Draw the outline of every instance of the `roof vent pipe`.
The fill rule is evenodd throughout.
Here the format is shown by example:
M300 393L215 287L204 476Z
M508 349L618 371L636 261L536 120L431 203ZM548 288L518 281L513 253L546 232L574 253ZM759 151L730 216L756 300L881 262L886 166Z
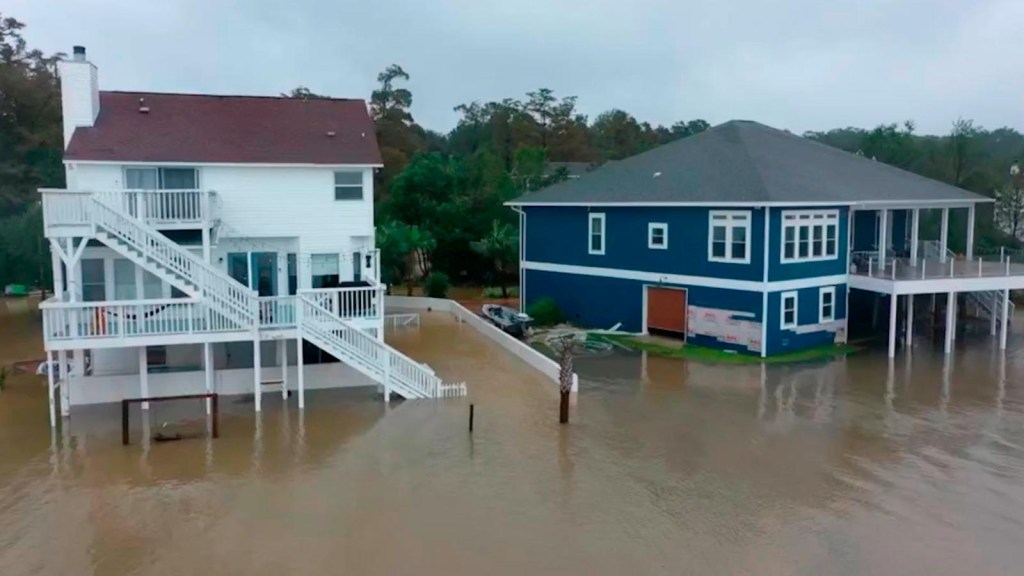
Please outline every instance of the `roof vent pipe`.
M83 46L77 45L73 47L73 60L78 61L86 61L86 48Z

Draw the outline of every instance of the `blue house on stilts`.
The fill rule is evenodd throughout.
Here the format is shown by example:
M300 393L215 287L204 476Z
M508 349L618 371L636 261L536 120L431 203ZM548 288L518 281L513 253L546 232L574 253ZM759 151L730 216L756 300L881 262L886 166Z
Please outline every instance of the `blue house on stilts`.
M571 321L581 326L674 334L695 344L766 357L847 340L851 293L888 310L889 352L894 355L900 325L911 343L914 309L929 305L919 294L944 295L947 352L954 338L958 303L990 318L994 335L1001 321L1004 347L1010 290L1024 288L1024 268L996 259L981 260L973 256L974 207L991 199L751 121L730 121L707 131L614 163L508 202L520 214L520 293L524 309L541 298L552 298ZM953 256L947 248L949 211L967 211L967 254ZM941 210L941 238L919 240L921 210Z

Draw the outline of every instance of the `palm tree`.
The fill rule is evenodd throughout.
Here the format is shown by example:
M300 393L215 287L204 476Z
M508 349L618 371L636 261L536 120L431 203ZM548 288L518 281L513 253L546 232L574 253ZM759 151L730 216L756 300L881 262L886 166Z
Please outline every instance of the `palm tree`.
M518 256L518 246L519 240L518 233L511 225L494 220L489 234L480 240L471 242L471 249L491 261L492 265L490 273L501 289L503 298L508 298L508 278L514 274L514 269Z

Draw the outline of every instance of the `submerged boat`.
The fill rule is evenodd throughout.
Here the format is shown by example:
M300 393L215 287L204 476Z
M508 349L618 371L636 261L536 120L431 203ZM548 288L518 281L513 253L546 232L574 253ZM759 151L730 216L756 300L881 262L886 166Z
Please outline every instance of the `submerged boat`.
M518 338L524 337L532 319L529 315L519 312L514 309L504 306L493 304L486 304L482 306L482 315L505 332Z

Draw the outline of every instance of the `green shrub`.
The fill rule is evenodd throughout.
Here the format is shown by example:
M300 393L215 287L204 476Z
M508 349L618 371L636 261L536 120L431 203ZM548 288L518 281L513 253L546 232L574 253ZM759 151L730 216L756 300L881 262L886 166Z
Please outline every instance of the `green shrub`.
M435 298L446 298L448 290L451 286L449 276L443 272L435 271L429 274L425 280L424 285L427 296Z
M538 300L529 305L527 309L527 314L533 318L535 326L548 326L557 324L563 321L564 317L563 313L554 300L546 297Z
M483 289L482 298L489 299L495 299L504 298L501 287L488 286ZM510 287L507 290L508 298L515 298L519 297L519 293L518 288Z

